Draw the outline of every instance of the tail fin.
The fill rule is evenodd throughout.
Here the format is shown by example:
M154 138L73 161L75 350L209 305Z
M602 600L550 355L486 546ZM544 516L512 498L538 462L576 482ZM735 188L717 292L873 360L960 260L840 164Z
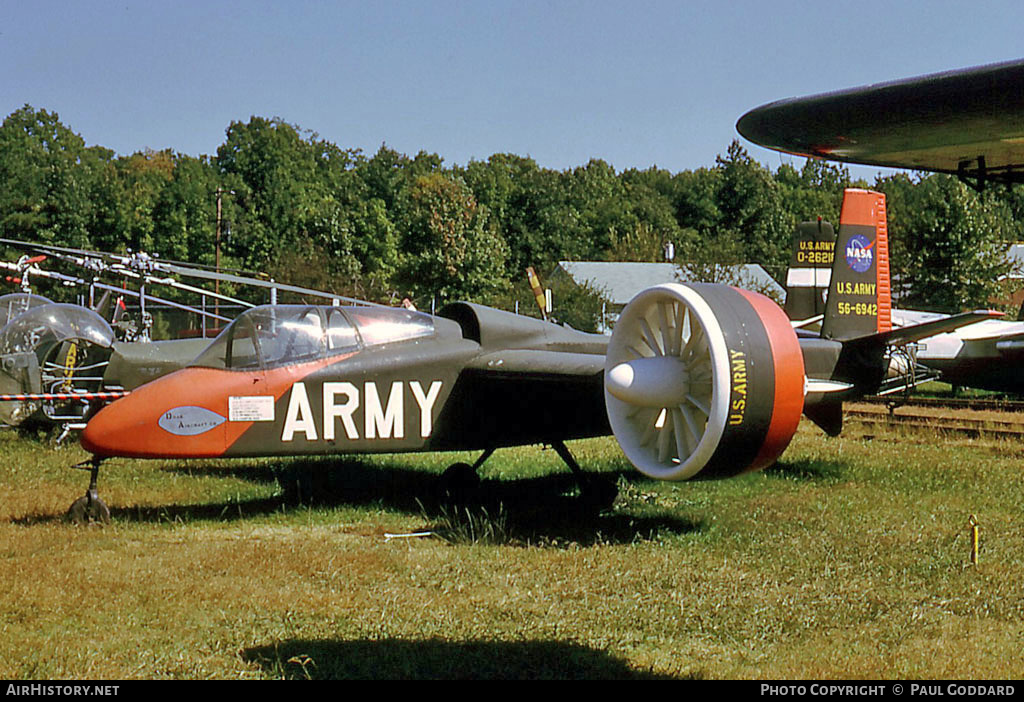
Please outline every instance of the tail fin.
M888 238L885 197L883 193L858 189L846 189L844 195L840 223L821 333L822 338L844 340L891 331L892 325Z
M817 221L804 222L797 225L793 241L792 255L786 283L787 291L785 310L789 318L794 321L807 320L824 314L826 294L830 283L834 256L835 233L831 224L819 217Z

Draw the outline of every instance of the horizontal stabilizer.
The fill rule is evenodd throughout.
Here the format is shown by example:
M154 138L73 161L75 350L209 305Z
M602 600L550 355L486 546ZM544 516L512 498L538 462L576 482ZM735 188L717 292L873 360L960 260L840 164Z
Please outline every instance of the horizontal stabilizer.
M824 315L820 314L803 320L791 320L791 326L795 329L804 328L820 322L824 319Z
M805 384L805 394L840 392L849 390L855 387L853 384L833 380L823 379L807 378Z

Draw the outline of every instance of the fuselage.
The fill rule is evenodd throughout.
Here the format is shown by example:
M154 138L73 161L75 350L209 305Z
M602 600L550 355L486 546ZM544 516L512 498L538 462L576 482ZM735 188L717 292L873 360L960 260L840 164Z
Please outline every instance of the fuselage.
M82 434L82 446L99 456L166 457L253 456L475 449L602 435L610 432L604 411L602 377L605 338L490 309L468 305L454 314L460 321L392 308L266 307L245 313L188 366L144 385L95 414Z

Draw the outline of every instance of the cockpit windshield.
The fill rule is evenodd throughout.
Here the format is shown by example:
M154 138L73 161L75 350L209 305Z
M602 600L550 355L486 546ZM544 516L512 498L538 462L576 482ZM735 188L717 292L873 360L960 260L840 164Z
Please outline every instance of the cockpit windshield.
M347 307L347 313L354 322L359 331L363 344L367 346L388 343L432 335L434 331L433 319L426 314L402 308L368 307Z
M242 314L209 345L191 365L236 370L252 370L311 361L357 350L361 347L415 338L433 334L433 322L429 316L403 309L317 306L303 305L278 305L254 308Z

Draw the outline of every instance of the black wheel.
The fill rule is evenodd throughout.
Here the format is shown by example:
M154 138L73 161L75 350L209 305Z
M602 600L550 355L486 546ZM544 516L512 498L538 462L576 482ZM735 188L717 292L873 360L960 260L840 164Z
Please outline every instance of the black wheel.
M69 509L66 516L67 520L76 524L106 524L110 522L110 510L103 500L95 496L90 500L89 496L83 496L76 500Z
M619 488L617 481L598 476L588 475L581 486L581 499L587 504L600 510L610 509L613 505L618 496Z
M304 506L310 506L325 502L331 498L332 492L329 471L322 466L302 464L298 464L275 470L275 477L282 490L282 498L285 504L291 507Z
M465 502L474 497L478 491L481 482L479 476L471 465L462 462L453 464L446 469L439 479L439 498L444 501Z

